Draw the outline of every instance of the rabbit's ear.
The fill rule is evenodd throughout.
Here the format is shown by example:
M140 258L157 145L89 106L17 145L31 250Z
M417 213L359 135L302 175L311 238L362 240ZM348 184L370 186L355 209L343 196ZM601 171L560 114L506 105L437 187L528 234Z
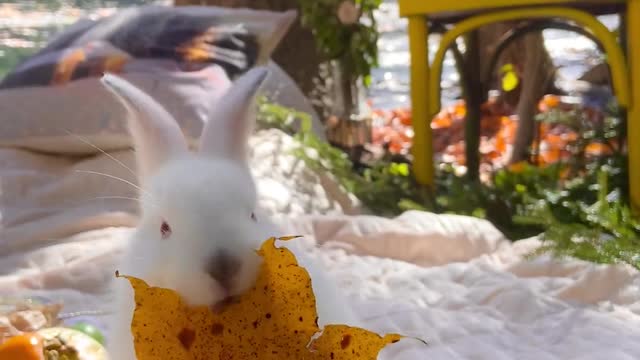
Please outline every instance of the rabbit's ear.
M148 95L124 79L112 74L105 74L100 81L116 96L130 113L129 120L129 130L133 139L135 148L138 170L142 182L150 176L171 157L181 154L189 150L180 128L171 115L159 104Z
M203 130L200 141L200 152L208 156L223 157L241 161L246 161L248 138L254 124L256 107L255 100L257 92L269 73L266 67L255 67L237 79L220 99L213 105L213 109Z

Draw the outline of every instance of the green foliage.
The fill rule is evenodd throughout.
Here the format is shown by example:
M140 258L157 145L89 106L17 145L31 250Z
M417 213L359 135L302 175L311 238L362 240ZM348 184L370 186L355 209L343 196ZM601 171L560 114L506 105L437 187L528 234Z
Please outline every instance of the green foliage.
M523 163L498 171L494 174L490 185L470 181L465 177L455 176L452 166L442 166L437 173L435 197L415 184L409 165L380 160L361 172L354 171L353 165L344 152L322 141L310 131L310 116L262 100L259 121L262 126L280 128L294 135L300 145L294 152L312 168L332 173L344 188L360 199L365 206L378 215L393 216L410 209L467 215L488 219L510 239L519 239L540 235L544 245L532 255L550 253L557 257L569 256L597 263L625 263L640 269L640 223L633 218L628 204L626 165L626 157L620 152L584 163L579 167L572 163L539 167ZM572 145L578 154L583 153L587 142L583 139L600 140L621 135L613 130L622 128L620 121L609 119L602 126L602 130L587 131ZM561 177L566 175L569 168L577 175L563 182ZM296 120L305 123L297 133L292 129Z
M442 169L437 176L437 202L439 206L436 210L440 212L454 213L482 218L489 220L510 239L521 239L537 235L544 230L539 223L518 221L521 214L525 212L527 203L536 199L557 185L556 176L559 170L555 165L545 168L539 168L525 164L519 164L519 168L513 170L505 169L497 171L493 176L492 185L469 181L466 177L456 176L450 166Z
M618 163L624 156L621 145L626 141L626 122L622 120L617 107L611 105L607 110L602 121L591 119L586 111L577 106L567 110L553 109L537 116L537 121L549 124L560 125L579 134L578 139L568 144L567 149L572 155L567 164L569 171L569 177L574 177L592 168L606 165L601 162L619 161L614 167L626 172L624 165ZM586 147L592 143L600 143L613 154L606 158L587 159L586 154Z
M0 45L0 80L24 59L29 56L35 53L36 49L32 48L14 48Z
M371 79L371 69L378 65L378 54L377 43L379 36L376 26L376 22L373 13L381 4L382 0L356 0L351 2L358 10L360 15L358 20L351 24L343 24L337 16L339 5L351 0L299 0L302 12L302 24L310 29L314 35L317 47L325 57L331 60L339 60L344 62L354 78L362 77L365 86L369 86Z
M289 134L293 134L297 132L295 129L295 124L299 122L300 128L300 133L306 133L311 131L311 118L309 114L301 112L272 103L265 97L259 97L258 101L257 126L260 128L277 128Z
M634 219L628 206L619 200L619 189L609 191L608 183L611 177L610 172L606 169L598 171L598 183L590 188L597 193L597 201L592 204L581 201L577 201L571 205L572 214L576 219L572 222L565 222L555 215L554 204L543 201L532 204L529 209L529 217L546 228L542 238L546 244L533 255L549 252L559 257L570 256L597 263L626 263L640 270L640 222ZM570 203L566 200L562 202L564 209Z

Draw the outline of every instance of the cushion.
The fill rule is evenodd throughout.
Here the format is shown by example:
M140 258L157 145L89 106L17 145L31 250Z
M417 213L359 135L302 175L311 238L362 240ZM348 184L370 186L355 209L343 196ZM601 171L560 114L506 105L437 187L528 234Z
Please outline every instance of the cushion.
M209 7L176 7L147 6L125 10L89 25L84 19L55 38L37 54L25 61L6 77L0 86L0 146L11 146L51 153L74 154L94 154L100 150L107 151L122 149L131 145L125 118L129 115L124 108L101 84L99 78L104 71L115 72L149 94L172 114L190 140L198 138L210 108L229 87L231 79L256 64L269 64L269 57L295 17L295 12L277 12ZM180 39L187 41L186 54L202 54L201 50L213 44L203 58L187 60L177 50ZM204 30L208 31L207 42L188 42ZM234 42L238 37L247 40L243 43ZM294 93L297 88L291 81L291 88ZM308 105L298 101L302 107Z
M55 87L31 87L0 90L0 111L3 119L0 123L0 146L10 146L56 154L94 154L100 150L109 151L127 148L132 144L127 129L127 111L100 82L98 77L88 77ZM188 138L197 139L207 118L206 114L228 87L230 82L225 72L217 65L211 65L196 72L170 71L166 63L152 60L134 60L119 75L146 92L162 105L178 122Z
M233 78L247 71L253 66L266 64L275 48L289 29L296 16L296 11L278 12L198 6L170 7L152 5L125 9L107 17L96 20L82 19L57 36L44 48L18 66L0 82L0 88L7 88L56 84L56 73L66 69L70 73L68 80L97 75L89 73L90 68L96 68L99 58L120 57L127 55L132 58L170 59L178 62L183 70L199 69L210 64L219 64Z

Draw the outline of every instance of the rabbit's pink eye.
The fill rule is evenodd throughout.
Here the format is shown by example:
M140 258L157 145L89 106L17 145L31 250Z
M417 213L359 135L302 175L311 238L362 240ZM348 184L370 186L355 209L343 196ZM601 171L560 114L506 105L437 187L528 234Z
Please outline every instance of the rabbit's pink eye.
M166 221L163 221L160 228L163 240L169 237L171 233L171 229L169 225Z
M253 221L257 221L257 217L256 217L255 213L252 212L251 214L251 218Z

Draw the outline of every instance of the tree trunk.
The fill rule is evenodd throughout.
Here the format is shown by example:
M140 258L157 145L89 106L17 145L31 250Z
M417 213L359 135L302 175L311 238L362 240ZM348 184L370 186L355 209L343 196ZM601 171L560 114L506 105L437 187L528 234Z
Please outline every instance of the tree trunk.
M497 69L488 69L490 58L500 37L517 24L516 22L506 22L489 25L480 29L481 53L479 57L479 68L483 75L492 70L496 82L500 85L500 76L499 69L506 64L512 64L519 76L520 81L517 88L509 92L501 91L500 101L506 103L509 107L514 108L519 120L513 151L509 160L510 163L526 160L536 131L535 118L539 101L544 94L552 90L555 71L552 61L544 45L544 40L541 33L531 33L516 41L503 52L497 65ZM496 83L486 85L486 86L495 88Z
M518 126L512 154L509 163L515 163L529 159L529 149L534 138L536 127L535 117L537 113L538 104L548 87L549 82L553 80L555 72L552 62L545 48L542 33L533 33L525 36L524 40L526 57L522 77L523 85L516 111L518 118Z
M298 18L275 51L272 58L297 84L306 96L310 98L314 89L314 79L319 77L320 71L320 66L325 60L316 47L313 34L301 25L300 18ZM293 9L300 11L297 0L175 0L175 5L204 5L237 8L248 8L260 10L283 11ZM323 111L316 103L316 110L322 115Z
M464 68L462 76L464 97L466 102L467 109L465 119L465 155L467 171L467 178L472 181L479 181L480 156L479 152L481 133L481 120L482 118L481 107L486 98L486 87L482 80L482 73L474 69L481 52L480 35L478 31L473 31L466 35L466 52L462 60L464 63Z

